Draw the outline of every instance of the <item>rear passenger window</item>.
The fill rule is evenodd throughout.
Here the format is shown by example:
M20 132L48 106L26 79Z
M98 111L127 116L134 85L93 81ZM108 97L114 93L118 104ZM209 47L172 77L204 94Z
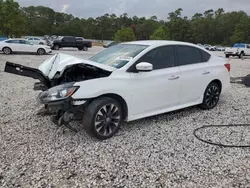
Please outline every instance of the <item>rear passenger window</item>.
M153 70L161 69L166 68L174 67L175 66L175 62L174 47L172 46L162 46L164 47L159 47L152 50L147 53L138 60L138 64L140 62L147 62L152 64L153 66Z
M211 55L203 50L200 50L200 51L202 55L203 62L206 62L210 59Z
M186 65L194 64L203 62L202 55L199 49L194 47L189 46L185 46L179 45L181 46L177 46L177 54L179 66Z

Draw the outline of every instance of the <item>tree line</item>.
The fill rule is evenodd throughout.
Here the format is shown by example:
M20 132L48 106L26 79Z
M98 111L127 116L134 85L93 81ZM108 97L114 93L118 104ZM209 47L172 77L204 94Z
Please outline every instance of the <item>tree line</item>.
M64 36L62 35L81 36L88 39L107 40L117 40L122 41L155 39L172 40L184 41L189 42L216 45L231 45L238 42L250 43L250 18L245 11L239 11L225 12L222 7L217 10L208 10L203 13L196 13L190 18L183 16L181 8L169 13L164 20L159 20L155 15L149 18L133 16L129 17L127 13L120 15L108 14L94 18L81 18L75 17L71 14L57 12L48 7L40 6L21 7L18 3L13 0L0 0L0 35L19 37L23 35L32 35L36 36L53 35Z

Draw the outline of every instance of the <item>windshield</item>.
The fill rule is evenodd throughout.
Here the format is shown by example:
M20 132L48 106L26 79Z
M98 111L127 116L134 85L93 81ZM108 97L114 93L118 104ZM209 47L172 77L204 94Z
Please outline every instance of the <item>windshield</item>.
M128 44L118 44L102 51L95 55L90 58L89 60L102 64L108 65L116 68L120 68L124 66L125 65L137 55L141 52L148 47L148 45Z

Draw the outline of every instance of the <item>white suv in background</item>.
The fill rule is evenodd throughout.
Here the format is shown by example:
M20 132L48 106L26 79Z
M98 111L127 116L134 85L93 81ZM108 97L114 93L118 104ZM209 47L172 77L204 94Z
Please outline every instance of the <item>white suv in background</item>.
M194 44L174 41L151 41L137 41L118 44L102 51L92 57L88 60L79 59L68 55L58 54L53 57L42 64L36 72L40 71L40 76L44 74L43 84L50 88L44 91L39 95L38 99L40 103L57 110L57 116L54 120L58 125L67 124L79 108L82 114L84 126L89 134L101 139L106 139L112 137L119 129L122 121L131 121L172 111L196 105L198 105L203 109L213 109L218 103L221 92L225 91L230 85L230 65L225 58L217 57L205 49ZM52 83L57 83L57 86L50 87ZM33 78L38 76L29 74Z

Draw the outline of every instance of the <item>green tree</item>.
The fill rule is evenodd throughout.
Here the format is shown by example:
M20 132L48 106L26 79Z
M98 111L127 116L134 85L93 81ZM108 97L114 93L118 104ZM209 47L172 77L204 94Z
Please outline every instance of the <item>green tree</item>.
M16 36L14 37L19 37L26 32L26 20L22 12L18 3L13 0L0 0L0 30L5 36L9 36L11 37Z
M72 15L55 11L49 7L39 6L32 6L20 8L18 3L13 0L0 0L0 33L10 36L33 35L37 36L48 35L68 35L81 36L88 39L109 40L113 38L124 41L131 40L166 39L182 41L215 45L219 44L226 45L231 45L236 42L243 42L250 43L250 19L246 12L240 11L225 12L222 8L215 10L210 9L200 13L196 13L189 18L182 14L183 10L180 8L168 14L167 20L160 20L154 15L148 18L135 16L129 17L126 12L120 15L110 14L107 13L96 18L79 18Z
M157 29L156 29L154 33L150 37L151 40L169 40L170 38L170 36L168 28L165 26L161 26Z
M128 27L127 28L123 28L117 31L114 36L114 40L116 41L123 42L128 41L132 41L136 40L135 34L134 33L132 29Z

